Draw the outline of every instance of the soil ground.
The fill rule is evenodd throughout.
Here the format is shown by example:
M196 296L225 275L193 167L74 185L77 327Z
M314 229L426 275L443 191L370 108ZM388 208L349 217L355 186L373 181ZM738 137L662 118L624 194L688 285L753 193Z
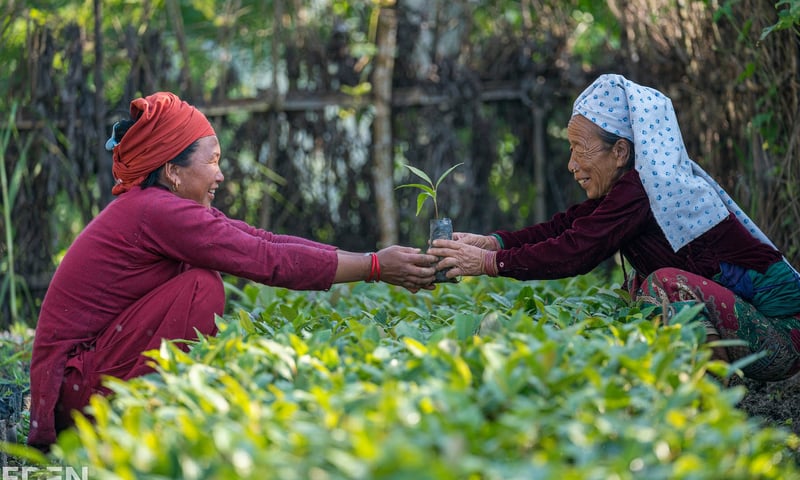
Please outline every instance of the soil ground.
M763 382L747 379L738 379L739 383L745 385L747 392L737 407L748 413L750 417L759 419L766 425L788 429L800 437L800 373L784 381L776 382ZM800 448L793 453L795 461L800 466Z
M768 424L786 428L800 436L800 373L784 381L776 382L761 382L749 379L737 380L747 388L747 392L739 405L742 410L747 412L751 417L761 418Z

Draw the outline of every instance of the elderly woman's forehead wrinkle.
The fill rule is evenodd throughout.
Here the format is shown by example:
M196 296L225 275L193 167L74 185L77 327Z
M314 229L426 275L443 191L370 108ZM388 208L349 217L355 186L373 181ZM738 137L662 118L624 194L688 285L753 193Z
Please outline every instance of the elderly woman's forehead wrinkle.
M568 124L568 138L574 150L579 150L579 153L589 153L599 151L603 149L602 141L599 135L599 128L588 120L578 115L573 117Z

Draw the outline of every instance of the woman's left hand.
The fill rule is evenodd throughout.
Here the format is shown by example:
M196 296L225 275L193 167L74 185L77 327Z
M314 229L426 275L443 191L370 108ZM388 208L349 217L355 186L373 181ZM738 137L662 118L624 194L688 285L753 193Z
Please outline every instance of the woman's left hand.
M479 235L470 233L458 232L453 232L453 240L487 250L497 250L499 246L496 239L490 235Z
M484 256L489 252L475 246L451 240L434 240L431 247L427 253L439 257L443 257L436 266L437 270L442 270L450 267L446 274L447 278L453 278L459 276L477 276L485 274L484 267Z
M435 270L433 266L437 260L433 255L420 253L420 249L416 248L393 245L385 248L377 252L380 268L380 280L395 285L401 286L412 292L416 292L420 289L432 289L436 287L432 284L435 278Z

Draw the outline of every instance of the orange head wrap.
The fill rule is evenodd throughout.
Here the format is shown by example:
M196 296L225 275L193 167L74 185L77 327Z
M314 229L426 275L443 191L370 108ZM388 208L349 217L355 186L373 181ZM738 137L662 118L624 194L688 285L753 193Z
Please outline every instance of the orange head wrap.
M124 135L120 143L113 148L113 165L112 170L116 183L112 190L113 195L119 195L142 183L149 174L173 159L196 140L208 136L215 135L215 131L203 113L170 92L159 92L144 98L138 98L132 101L130 107L130 116L135 122Z

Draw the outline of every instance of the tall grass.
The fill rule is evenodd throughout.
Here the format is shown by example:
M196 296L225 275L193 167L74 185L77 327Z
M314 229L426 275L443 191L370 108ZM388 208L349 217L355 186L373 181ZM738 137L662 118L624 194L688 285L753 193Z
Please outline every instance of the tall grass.
M12 165L11 155L7 155L11 150L13 141L19 143L19 138L15 122L18 103L14 102L11 107L7 123L0 128L0 190L2 194L2 210L4 230L3 247L7 254L0 264L0 270L3 274L2 284L0 284L0 299L9 298L10 316L6 325L14 324L19 321L18 306L18 296L23 286L15 271L14 227L11 220L15 201L22 182L27 163L27 152L30 145L30 139L19 149L16 163ZM13 167L9 183L7 169ZM0 326L4 326L1 321Z

